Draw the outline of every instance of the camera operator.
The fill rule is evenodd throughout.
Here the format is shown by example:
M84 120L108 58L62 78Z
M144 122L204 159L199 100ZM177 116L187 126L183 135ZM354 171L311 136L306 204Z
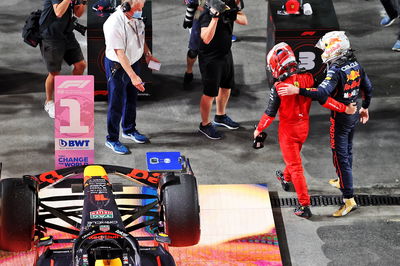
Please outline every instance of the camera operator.
M39 22L42 39L40 46L42 57L46 65L48 71L48 75L45 82L46 98L44 108L50 117L54 119L54 103L53 99L54 93L54 77L60 74L63 59L70 65L73 65L72 75L82 75L86 67L86 63L83 56L80 46L73 32L75 25L74 20L77 19L73 16L81 17L85 11L87 0L44 0L44 5L42 14Z
M229 129L238 129L240 125L226 115L226 108L230 95L231 89L234 85L234 68L231 50L233 26L234 22L243 25L247 25L247 18L243 12L238 6L239 1L231 0L208 0L206 7L199 19L201 27L201 41L199 51L199 65L204 88L200 103L201 122L199 127L199 131L211 139L219 139L223 136L216 130L215 126L223 126ZM216 99L216 113L213 123L210 122L209 117L214 99Z

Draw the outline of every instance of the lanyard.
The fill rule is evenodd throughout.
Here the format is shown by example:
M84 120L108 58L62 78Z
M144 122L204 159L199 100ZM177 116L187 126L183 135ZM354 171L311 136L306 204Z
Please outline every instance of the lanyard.
M137 25L135 21L134 22L135 27L132 26L129 20L128 24L136 35L137 37L137 41L139 49L141 49L141 43L139 37Z

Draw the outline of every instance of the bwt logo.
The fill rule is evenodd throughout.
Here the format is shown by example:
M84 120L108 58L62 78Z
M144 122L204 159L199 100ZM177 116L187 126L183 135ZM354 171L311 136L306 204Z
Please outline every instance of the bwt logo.
M63 147L88 147L89 145L89 140L71 140L65 141L67 140L60 139L59 142L60 146Z
M70 87L83 88L88 85L91 81L92 80L67 80L63 82L57 87L60 88L68 88Z

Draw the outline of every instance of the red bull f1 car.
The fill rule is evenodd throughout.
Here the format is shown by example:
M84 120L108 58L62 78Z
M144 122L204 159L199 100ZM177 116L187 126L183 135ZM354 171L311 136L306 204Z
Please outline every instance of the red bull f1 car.
M167 246L183 247L197 244L200 237L200 224L198 196L196 179L191 169L188 158L184 160L181 172L152 172L124 167L108 165L95 165L71 167L35 175L26 175L21 178L6 178L0 180L0 249L13 252L30 250L33 248L44 247L45 251L38 257L35 263L40 266L72 266L129 265L133 266L150 265L175 265L174 257L167 251ZM84 177L78 179L79 183L71 185L73 191L82 193L62 196L39 197L37 192L46 187L50 186L82 173ZM154 188L153 193L145 194L113 193L123 188L110 182L108 174L119 175L138 183L142 186ZM56 239L46 235L47 227L76 236L70 239ZM52 207L50 202L83 200L83 206ZM121 206L116 203L118 198L131 199L136 203ZM144 236L135 236L135 230L150 228L151 234ZM70 243L71 248L56 249L51 247L56 243ZM65 226L52 222L56 218L61 219L70 226ZM141 245L147 241L153 241L153 246Z

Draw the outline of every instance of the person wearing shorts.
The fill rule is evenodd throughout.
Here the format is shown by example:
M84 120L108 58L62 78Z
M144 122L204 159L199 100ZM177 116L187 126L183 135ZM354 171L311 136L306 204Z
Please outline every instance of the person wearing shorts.
M86 6L86 1L82 0L44 0L44 5L42 14L39 22L41 31L42 40L40 48L43 60L46 66L48 73L45 83L46 97L44 108L50 117L54 118L55 114L54 109L54 77L60 74L62 63L64 61L69 65L73 65L72 75L82 75L86 67L86 63L83 56L79 43L77 41L73 32L74 26L73 15L79 17L84 13Z
M221 139L222 135L216 130L216 126L223 126L229 129L239 129L239 124L231 119L226 113L226 108L230 95L231 88L234 86L234 68L231 47L232 41L231 41L234 22L243 25L247 25L247 18L242 11L237 11L232 16L226 17L223 12L222 15L212 7L206 5L204 10L200 16L199 20L201 31L200 33L201 39L199 50L199 65L202 78L203 88L203 94L201 98L200 105L201 122L199 126L199 131L207 137L214 140ZM214 100L216 100L216 114L212 124L209 119ZM225 3L230 9L237 10L236 1L232 0L226 0Z

